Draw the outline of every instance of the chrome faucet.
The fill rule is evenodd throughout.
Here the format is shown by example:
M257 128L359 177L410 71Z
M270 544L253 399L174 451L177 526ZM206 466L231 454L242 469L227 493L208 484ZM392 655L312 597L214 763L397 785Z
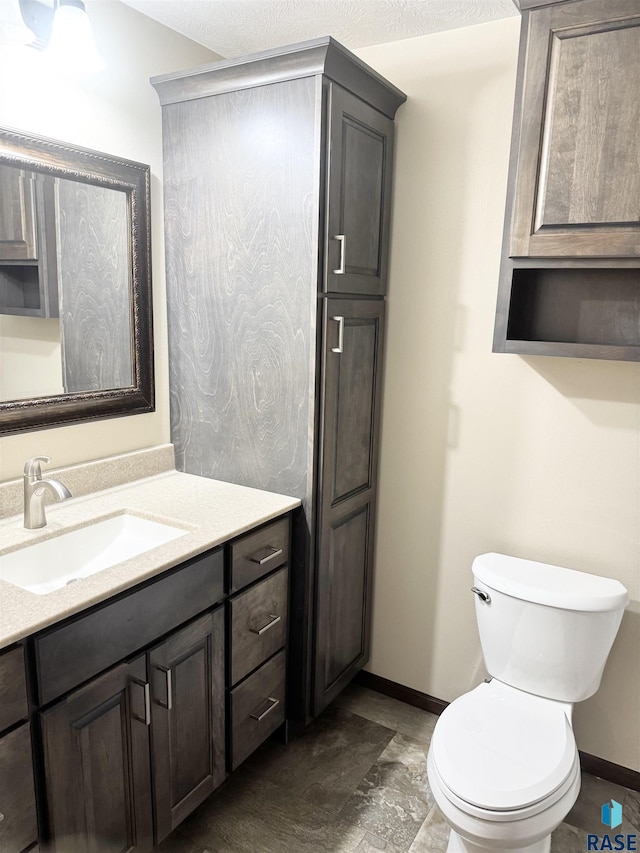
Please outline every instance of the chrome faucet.
M38 529L46 526L46 519L44 501L45 493L51 495L55 501L62 501L72 497L71 493L66 486L54 479L42 479L41 462L49 463L52 459L47 456L38 456L26 461L24 468L24 527L28 529Z

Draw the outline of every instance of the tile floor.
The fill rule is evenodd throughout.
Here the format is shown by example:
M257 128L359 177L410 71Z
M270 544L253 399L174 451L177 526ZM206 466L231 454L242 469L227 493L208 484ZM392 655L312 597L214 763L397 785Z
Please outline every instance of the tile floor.
M249 759L158 848L156 853L376 853L445 853L448 831L427 784L426 755L436 716L359 686L350 686L303 734L286 746L269 740ZM601 833L600 805L612 798L623 804L623 825L615 832L640 833L640 794L583 773L582 791L574 808L553 835L552 853L583 853L587 848L587 833Z

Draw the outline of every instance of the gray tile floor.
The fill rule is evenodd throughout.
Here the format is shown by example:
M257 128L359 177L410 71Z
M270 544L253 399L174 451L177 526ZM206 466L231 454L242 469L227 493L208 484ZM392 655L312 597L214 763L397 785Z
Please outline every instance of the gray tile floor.
M350 686L328 710L288 746L269 741L240 768L157 849L157 853L365 853L444 853L449 832L429 790L426 773L426 755L436 716L361 687ZM623 804L623 825L616 832L640 832L640 794L583 773L582 788L579 799L565 821L553 835L552 853L583 853L587 848L587 833L602 833L600 805L612 798Z

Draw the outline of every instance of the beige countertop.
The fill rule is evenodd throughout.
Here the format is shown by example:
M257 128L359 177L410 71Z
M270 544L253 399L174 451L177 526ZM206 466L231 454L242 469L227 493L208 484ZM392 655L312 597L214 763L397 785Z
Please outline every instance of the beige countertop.
M144 479L47 506L47 527L39 530L25 530L22 515L0 520L0 553L5 553L105 518L125 512L182 527L188 532L174 540L46 595L37 595L0 579L0 649L10 644L108 598L300 505L299 499L173 471L167 471Z

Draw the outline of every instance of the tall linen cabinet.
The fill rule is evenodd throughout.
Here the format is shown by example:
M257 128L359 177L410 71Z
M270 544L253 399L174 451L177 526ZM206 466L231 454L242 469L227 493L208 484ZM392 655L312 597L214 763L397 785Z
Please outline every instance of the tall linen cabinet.
M291 612L288 651L288 709L290 718L304 723L321 711L368 661L377 478L377 464L395 112L406 96L329 37L152 79L163 106L164 187L172 440L179 470L300 497L303 506L294 525L291 567Z

